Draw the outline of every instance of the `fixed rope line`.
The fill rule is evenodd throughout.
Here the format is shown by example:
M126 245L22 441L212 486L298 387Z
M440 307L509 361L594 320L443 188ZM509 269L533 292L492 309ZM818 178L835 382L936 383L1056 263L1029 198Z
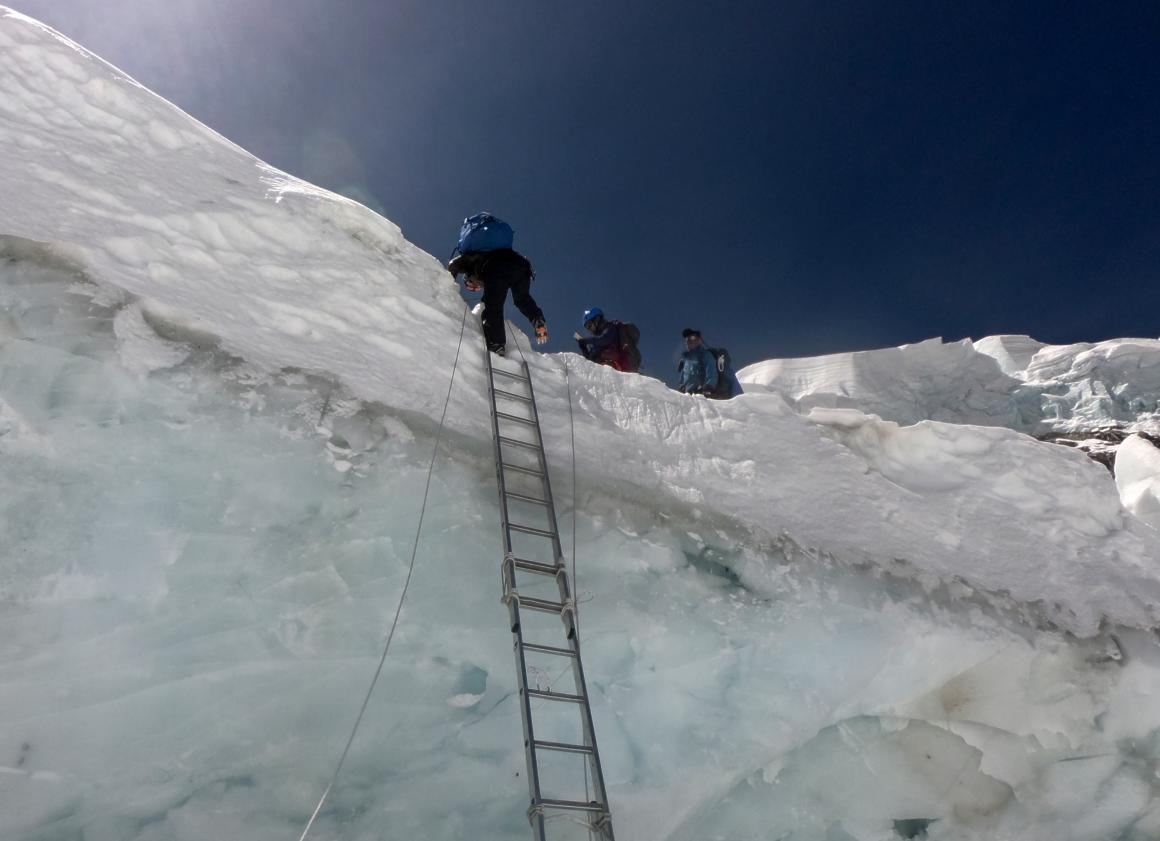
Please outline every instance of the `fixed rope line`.
M463 342L468 309L465 303L458 343L448 388L427 473L426 483L414 542L407 573L390 629L385 642L381 656L369 687L332 777L299 838L299 841L305 840L336 782L351 747L383 668L396 630L415 566L421 532L426 510L434 466L441 440Z
M573 410L568 361L565 356L565 384L568 401L571 444L572 516L571 555L573 588L578 591L578 587L576 575L577 517L577 499L576 454ZM579 634L579 599L577 598L576 620L577 634Z
M518 341L519 333L513 328L509 329L505 321L505 329L507 332L505 335L511 334L512 341L520 355L521 361L526 364L526 358Z
M564 363L566 389L568 398L571 440L572 504L571 568L571 574L575 590L576 572L576 508L575 439L567 354ZM573 622L578 637L580 632L579 614L581 600L577 589L574 596ZM548 686L554 685L571 668L566 666L557 674L546 681ZM587 787L587 768L585 768L586 798L588 794ZM521 358L526 362L521 350Z
M574 616L577 637L580 637L579 605L580 603L578 581L576 569L577 527L577 510L578 506L577 491L577 471L574 415L568 363L568 357L565 356L565 383L568 402L571 445L572 503L571 556L573 588L576 596L576 604ZM585 800L589 800L590 795L587 763L584 767L584 782ZM593 837L590 823L586 822L588 839L592 841Z

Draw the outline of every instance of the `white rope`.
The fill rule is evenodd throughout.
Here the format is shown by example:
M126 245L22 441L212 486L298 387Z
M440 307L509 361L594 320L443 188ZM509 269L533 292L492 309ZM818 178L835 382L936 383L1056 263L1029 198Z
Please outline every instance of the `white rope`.
M576 457L574 419L568 362L567 356L565 356L565 384L568 401L571 444L571 476L572 486L571 490L572 506L571 552L573 595L578 597L578 588L576 574L577 517L577 509L578 505L577 496ZM576 625L577 636L579 637L579 610L577 605L574 617Z
M577 529L577 473L574 416L568 362L569 357L565 356L565 384L568 401L570 434L571 441L572 507L571 551L573 596L577 597L579 592L576 567ZM579 609L579 600L575 599L573 607L573 619L578 645L580 640ZM588 763L586 760L583 764L585 798L586 802L590 798L588 769ZM589 841L593 839L591 823L586 821Z
M513 328L509 332L505 319L505 344L506 342L506 336L510 334L512 341L516 348L520 356L522 362L526 364L527 361L522 348L519 343L518 339L521 334Z
M389 632L379 662L348 739L329 782L300 836L299 841L305 840L335 784L346 759L384 666L413 574L435 462L441 440L463 341L468 310L465 303L460 334L448 389L438 428L432 455L427 473L426 483L408 570Z

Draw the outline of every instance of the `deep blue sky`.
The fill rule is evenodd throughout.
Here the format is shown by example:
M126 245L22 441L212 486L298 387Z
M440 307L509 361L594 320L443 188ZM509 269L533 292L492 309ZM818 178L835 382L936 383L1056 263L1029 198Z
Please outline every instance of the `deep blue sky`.
M669 380L682 326L699 326L710 343L728 345L736 362L890 346L940 335L949 340L1010 331L1055 343L1160 334L1160 8L1155 2L671 2L512 0L1 0L58 28L259 157L328 188L360 196L397 223L414 243L445 259L464 216L485 208L510 221L539 274L533 291L547 313L555 350L570 349L581 310L594 304L642 327L645 371Z

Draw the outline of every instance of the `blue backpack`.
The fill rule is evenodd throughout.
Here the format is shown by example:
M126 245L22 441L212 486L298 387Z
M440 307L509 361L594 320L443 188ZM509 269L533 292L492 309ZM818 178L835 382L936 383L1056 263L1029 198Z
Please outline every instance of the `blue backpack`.
M471 216L464 220L458 240L457 252L461 254L476 252L488 252L503 249L512 249L514 240L514 232L510 225L488 213L484 212Z

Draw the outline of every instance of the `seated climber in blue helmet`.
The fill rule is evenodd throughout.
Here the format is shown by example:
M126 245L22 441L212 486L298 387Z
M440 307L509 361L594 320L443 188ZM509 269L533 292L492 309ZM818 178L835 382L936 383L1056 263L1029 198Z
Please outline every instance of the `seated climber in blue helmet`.
M591 335L586 337L578 333L574 334L582 354L590 360L624 372L638 372L641 364L641 356L638 345L640 335L639 330L635 325L615 320L607 320L599 307L594 307L585 311L582 318L583 326Z

